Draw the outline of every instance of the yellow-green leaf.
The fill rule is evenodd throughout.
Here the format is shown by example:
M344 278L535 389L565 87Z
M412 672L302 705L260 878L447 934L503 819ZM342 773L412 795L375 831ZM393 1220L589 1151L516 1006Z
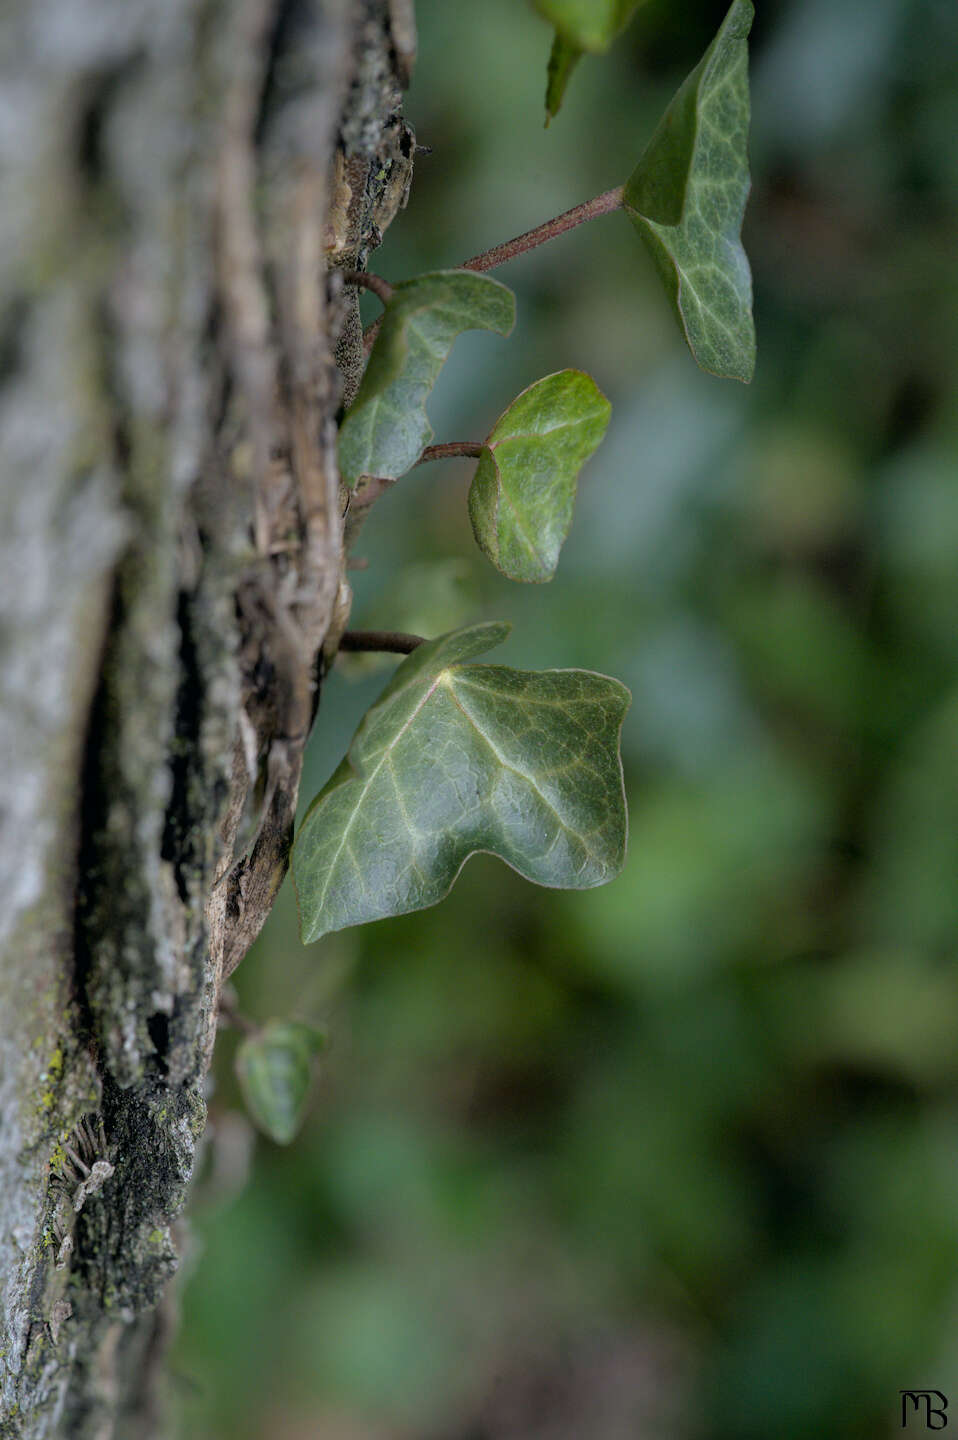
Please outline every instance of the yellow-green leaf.
M570 529L579 470L602 440L612 408L591 377L571 368L545 377L524 390L505 411L485 442L469 494L469 511L477 543L493 564L511 579L530 582L548 581L554 575L562 545Z

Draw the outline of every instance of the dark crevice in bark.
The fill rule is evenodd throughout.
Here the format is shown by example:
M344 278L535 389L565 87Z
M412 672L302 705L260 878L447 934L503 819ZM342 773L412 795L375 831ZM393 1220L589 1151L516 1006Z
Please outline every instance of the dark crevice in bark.
M284 59L288 66L290 55L296 53L296 27L308 21L307 7L302 0L279 0L269 36L258 111L253 131L253 145L257 151L261 150L270 114L275 110L277 101L277 89L285 91L288 82L282 73Z
M164 1079L168 1072L168 1065L166 1059L166 1054L169 1047L171 1022L168 1014L158 1011L148 1018L147 1029L156 1051L158 1068Z
M25 296L16 296L5 303L0 314L0 384L5 384L13 378L17 371L21 369L23 360L23 337L26 332L30 306Z
M135 923L124 888L119 858L109 836L111 802L116 802L117 721L110 660L127 621L122 575L117 574L107 650L90 716L81 773L79 871L84 881L76 897L74 939L74 997L78 1036L95 1057L101 1091L97 1121L102 1120L108 1158L116 1169L101 1191L87 1200L76 1220L71 1263L71 1323L100 1342L79 1350L63 1416L63 1435L100 1434L109 1400L103 1389L99 1343L118 1325L114 1366L128 1388L117 1408L142 1413L156 1405L150 1393L155 1378L121 1357L125 1351L147 1353L157 1322L148 1312L157 1304L177 1264L168 1221L183 1205L190 1174L193 1142L203 1126L204 1106L191 1085L168 1086L166 1076L171 1017L159 1011L146 1021L155 1050L136 1086L120 1087L106 1068L99 1036L105 1013L90 991L97 947L111 933ZM31 1333L30 1346L46 1345L46 1336Z
M114 105L117 92L122 84L129 79L135 81L135 76L142 63L141 56L128 56L120 64L106 68L88 79L79 96L76 114L73 121L75 172L93 187L100 184L109 176L109 166L105 151L104 141L106 125Z
M90 997L89 983L93 967L91 916L97 912L102 871L100 840L106 820L106 797L101 781L101 755L109 705L106 677L102 669L90 710L80 772L78 816L79 822L77 873L79 877L74 909L73 962L73 999L78 1019L77 1033L80 1040L96 1052L96 1024ZM108 631L111 635L122 623L123 607L118 576L115 576Z
M180 641L179 650L180 680L177 693L170 761L172 788L166 812L160 855L171 864L180 900L186 905L190 900L189 876L196 873L198 858L196 851L195 799L192 793L201 737L203 678L194 635L192 612L193 597L181 589L178 599L177 613Z

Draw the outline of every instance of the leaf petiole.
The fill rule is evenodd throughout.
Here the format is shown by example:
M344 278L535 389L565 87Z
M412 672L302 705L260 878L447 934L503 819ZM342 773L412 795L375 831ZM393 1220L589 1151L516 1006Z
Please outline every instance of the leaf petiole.
M374 631L346 631L340 640L339 649L348 652L379 652L409 654L425 641L424 637L404 632Z
M585 222L621 208L623 204L623 187L619 186L590 199L514 238L477 255L464 263L458 268L482 272L496 267L528 251Z
M384 305L388 303L392 296L394 287L383 277L373 272L357 270L342 270L342 275L345 283L354 286L367 289L376 295Z
M427 446L423 451L416 465L442 459L459 457L478 458L482 453L484 447L482 442L457 441L459 442L448 442Z
M483 272L499 266L527 251L533 249L587 221L623 208L623 187L619 186L581 203L512 239L481 253L462 263L457 269ZM368 355L377 336L382 322L380 317L364 330L364 352ZM367 283L370 278L367 272L348 272L343 272L348 283Z

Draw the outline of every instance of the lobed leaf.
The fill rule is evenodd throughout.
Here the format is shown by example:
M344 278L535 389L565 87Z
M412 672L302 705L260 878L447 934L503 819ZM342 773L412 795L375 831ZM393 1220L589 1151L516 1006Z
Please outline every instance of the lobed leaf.
M747 40L755 9L749 0L735 0L710 47L674 97L623 192L624 208L652 255L694 358L702 368L724 377L749 381L754 373L755 345L750 269L739 235L750 186L747 149L749 119Z
M385 308L381 328L371 353L357 396L340 429L339 460L342 479L351 486L362 474L397 479L415 464L433 434L424 406L456 337L466 329L486 329L505 335L511 331L515 318L515 298L507 287L485 275L463 270L434 272L397 285Z
M484 850L498 855L526 878L546 886L581 889L610 881L623 865L627 825L618 734L631 696L618 681L583 670L524 671L469 662L506 638L509 625L487 622L458 630L422 645L399 666L390 684L362 721L345 759L308 811L293 846L293 871L304 943L349 926L430 906L446 896L468 856Z
M570 529L579 470L602 440L612 408L591 377L571 368L545 377L524 390L502 415L485 442L469 494L469 511L477 543L493 564L514 581L545 582L554 576L561 547Z
M287 1144L293 1139L301 1124L308 1094L314 1076L315 1058L325 1046L326 1036L321 1029L302 1022L271 1020L256 1034L246 1037L238 1048L235 1063L236 1072L250 1116L261 1130L278 1143Z

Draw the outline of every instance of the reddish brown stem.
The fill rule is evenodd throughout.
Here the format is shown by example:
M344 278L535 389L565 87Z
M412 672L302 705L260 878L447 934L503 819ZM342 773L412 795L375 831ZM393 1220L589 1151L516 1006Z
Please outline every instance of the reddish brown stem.
M341 651L364 652L384 652L408 654L424 642L424 637L402 632L374 631L347 631L342 637L339 647Z
M384 305L389 301L393 292L393 286L383 277L371 272L356 270L344 270L342 273L344 281L348 284L367 289L376 294Z
M529 250L534 248L583 223L604 214L610 213L622 207L623 199L623 187L619 186L572 208L511 240L502 243L464 262L459 268L482 272L494 268Z
M484 447L481 442L461 442L449 442L428 446L424 450L416 464L421 464L429 461L461 456L475 458L480 456Z
M587 221L622 208L624 187L620 186L603 193L572 208L511 240L505 242L466 261L457 268L482 272L494 268L523 253L538 246ZM378 332L382 320L378 320L364 331L364 353L369 354Z

